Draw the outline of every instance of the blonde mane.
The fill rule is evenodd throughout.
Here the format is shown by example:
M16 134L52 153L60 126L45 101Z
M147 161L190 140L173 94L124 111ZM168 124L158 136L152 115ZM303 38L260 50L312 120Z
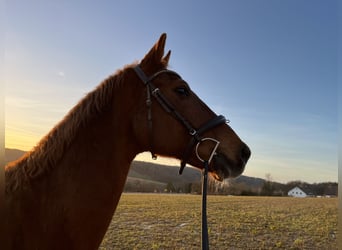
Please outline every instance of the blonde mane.
M92 91L87 94L84 98L80 100L78 104L72 108L64 118L45 136L39 142L30 152L26 153L23 157L16 161L8 164L5 168L6 193L16 190L24 184L35 178L44 174L56 166L71 143L74 139L77 131L80 127L85 125L104 112L111 103L114 96L114 92L117 87L121 85L127 71L128 66L123 69L116 72L116 74L110 76L102 82Z

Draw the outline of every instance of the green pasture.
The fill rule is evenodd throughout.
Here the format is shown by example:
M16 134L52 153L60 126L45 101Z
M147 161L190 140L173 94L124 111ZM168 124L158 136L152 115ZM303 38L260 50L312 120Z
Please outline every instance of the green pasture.
M337 249L337 198L300 198L278 197L243 197L221 196L208 196L208 214L209 240L211 249ZM123 194L114 216L100 249L201 249L201 195L136 194Z

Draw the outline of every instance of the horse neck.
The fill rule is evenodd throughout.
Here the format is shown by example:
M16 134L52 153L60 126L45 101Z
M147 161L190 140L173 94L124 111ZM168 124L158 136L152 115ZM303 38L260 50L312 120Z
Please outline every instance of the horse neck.
M78 224L77 228L81 228L79 232L75 231L74 238L89 245L95 245L99 244L110 222L120 198L128 173L130 165L135 156L139 151L132 136L130 111L126 94L117 94L115 98L115 102L112 109L96 119L80 130L73 143L71 143L70 148L56 170L59 177L58 183L64 187L63 196L67 192L64 208L68 206L69 212L69 220L76 224L81 220L82 228ZM84 238L88 238L89 242L85 242Z
M114 197L118 201L124 186L131 162L139 151L132 137L130 112L123 104L128 96L118 93L115 97L115 102L111 109L95 119L79 130L77 135L56 170L60 169L62 177L64 176L61 181L65 182L65 175L70 177L70 185L78 185L82 189L77 192L84 192L87 198L92 192L94 196L101 197L101 192Z
M13 220L16 215L21 223L12 223L13 230L20 225L26 233L27 239L37 245L44 244L39 233L43 225L50 233L45 233L47 246L52 239L60 237L60 244L71 244L66 238L84 244L84 249L98 246L104 235L120 198L128 173L130 164L136 155L140 151L134 138L132 128L132 108L135 96L130 96L134 91L120 88L112 99L113 100L108 109L75 130L75 134L56 166L51 169L43 175L31 180L28 188L16 190L9 198L9 210L20 207L20 211L10 213ZM26 213L30 213L30 218L25 217ZM34 220L36 225L31 225Z

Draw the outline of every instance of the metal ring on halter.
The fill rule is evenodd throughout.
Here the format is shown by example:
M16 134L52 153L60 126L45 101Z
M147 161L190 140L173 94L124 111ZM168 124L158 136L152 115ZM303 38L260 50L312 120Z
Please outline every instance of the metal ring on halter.
M200 140L197 144L195 150L196 148L195 152L197 157L200 161L204 162L208 161L207 162L209 165L211 161L216 152L217 149L220 143L218 140L211 138L204 138ZM212 151L208 160L203 160L199 155L198 150L199 145L204 141L211 141L215 143L216 143Z

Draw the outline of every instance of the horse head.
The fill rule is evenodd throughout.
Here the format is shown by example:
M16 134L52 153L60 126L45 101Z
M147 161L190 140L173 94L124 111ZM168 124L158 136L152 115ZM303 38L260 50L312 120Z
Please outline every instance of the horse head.
M209 170L213 177L218 180L230 177L236 177L242 173L251 153L248 147L227 124L224 116L217 116L191 89L187 83L175 72L167 69L171 53L170 51L164 56L164 50L166 38L166 34L162 34L159 40L145 56L138 65L134 67L135 78L140 94L137 98L133 124L135 136L143 151L149 150L156 155L178 158L182 161L182 169L186 163L198 168L203 168L203 159L210 159Z

